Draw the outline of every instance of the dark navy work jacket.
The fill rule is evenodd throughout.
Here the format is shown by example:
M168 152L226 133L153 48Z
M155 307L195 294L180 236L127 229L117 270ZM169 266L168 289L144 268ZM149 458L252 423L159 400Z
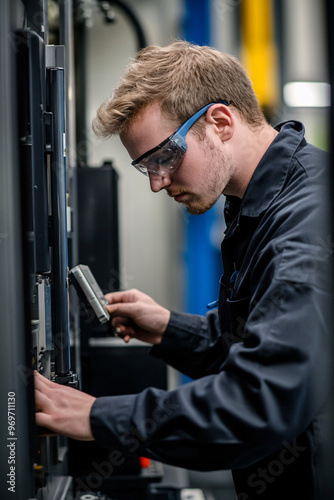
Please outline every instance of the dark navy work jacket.
M322 435L324 414L323 409L328 389L328 327L327 316L330 305L328 277L329 260L332 252L326 204L326 154L305 141L303 124L291 121L278 126L279 132L256 168L243 199L227 197L225 208L226 230L222 246L224 274L221 278L218 308L209 312L205 317L173 312L161 344L152 348L151 353L196 380L170 391L149 388L137 395L104 397L96 399L91 412L92 433L98 442L111 448L141 455L174 465L197 470L232 469L238 500L258 499L277 500L317 499L321 488L319 447Z

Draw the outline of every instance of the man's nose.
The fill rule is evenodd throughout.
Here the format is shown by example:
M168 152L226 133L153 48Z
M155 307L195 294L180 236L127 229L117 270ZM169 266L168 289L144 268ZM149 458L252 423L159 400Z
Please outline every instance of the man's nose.
M149 174L150 186L152 191L154 192L158 192L171 184L171 180L169 174L162 176L150 173Z

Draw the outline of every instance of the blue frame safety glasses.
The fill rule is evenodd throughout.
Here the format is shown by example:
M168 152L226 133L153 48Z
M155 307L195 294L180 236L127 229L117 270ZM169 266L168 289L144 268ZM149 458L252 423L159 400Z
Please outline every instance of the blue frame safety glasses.
M174 133L159 144L142 155L131 163L135 168L147 176L151 173L160 176L162 176L173 173L181 164L187 149L187 145L185 137L191 127L212 105L221 103L227 106L231 102L224 100L208 104L200 109L177 129Z

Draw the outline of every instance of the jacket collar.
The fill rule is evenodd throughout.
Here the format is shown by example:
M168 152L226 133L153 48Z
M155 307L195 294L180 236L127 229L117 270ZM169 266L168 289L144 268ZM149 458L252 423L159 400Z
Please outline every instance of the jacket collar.
M251 217L258 217L270 204L278 194L283 186L291 160L298 148L304 140L305 130L303 124L297 121L287 121L276 126L275 129L279 132L267 150L257 166L250 181L244 196L242 200L227 196L226 201L230 211L233 211L241 205L240 210L240 215Z

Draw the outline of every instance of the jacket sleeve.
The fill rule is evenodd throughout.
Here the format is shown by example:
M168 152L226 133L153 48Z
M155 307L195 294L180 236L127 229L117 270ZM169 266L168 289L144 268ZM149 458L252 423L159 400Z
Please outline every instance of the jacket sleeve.
M178 370L194 379L218 372L227 354L227 349L221 341L221 336L217 309L214 309L205 316L195 315L186 313L172 312L170 320L160 345L155 346L150 350L150 354L160 358Z
M284 442L289 442L305 430L323 405L327 391L328 381L328 326L326 322L325 308L330 306L330 294L320 286L311 269L309 273L304 272L306 264L311 262L305 253L301 254L298 247L288 249L281 259L270 285L254 305L245 326L245 341L233 344L218 373L208 375L170 391L162 391L151 387L136 395L104 397L96 399L91 412L91 424L93 435L97 442L108 447L133 453L178 466L200 470L210 470L247 467L267 455L282 448ZM318 259L312 261L314 270L325 263ZM187 362L187 355L185 345L183 350Z

